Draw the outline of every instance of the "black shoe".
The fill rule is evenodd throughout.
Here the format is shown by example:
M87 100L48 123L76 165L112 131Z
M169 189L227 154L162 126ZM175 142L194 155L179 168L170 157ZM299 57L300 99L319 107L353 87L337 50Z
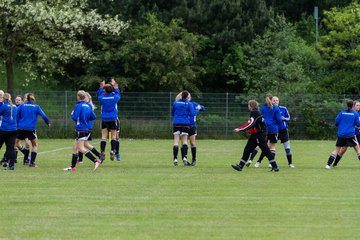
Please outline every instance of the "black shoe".
M196 164L196 160L194 160L191 162L191 166L195 166Z
M277 167L276 168L272 168L271 167L270 172L272 171L277 172L279 171L279 168Z
M233 169L238 170L236 171L241 171L244 169L239 165L231 165Z

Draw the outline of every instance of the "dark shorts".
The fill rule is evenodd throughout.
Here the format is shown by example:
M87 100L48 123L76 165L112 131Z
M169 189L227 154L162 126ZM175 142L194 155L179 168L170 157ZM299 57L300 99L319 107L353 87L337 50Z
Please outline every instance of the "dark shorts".
M17 132L17 139L24 140L27 138L30 140L33 140L37 138L36 131L37 130L28 130L18 129Z
M354 137L346 138L338 137L336 143L336 147L354 147L360 143L357 140L356 136L352 136Z
M89 130L89 132L88 141L92 141L92 130Z
M278 139L282 140L281 141L281 143L285 143L285 142L289 141L289 136L288 129L282 129L284 130L279 130Z
M271 143L277 143L278 139L278 133L274 134L267 134L267 140Z
M117 122L116 120L114 121L102 121L101 124L102 129L115 130L117 130Z
M91 132L89 131L76 131L76 135L75 139L78 140L82 140L87 141L91 135Z
M189 136L193 136L193 135L197 136L197 127L195 126L190 126L189 133L188 131Z
M183 135L189 135L189 133L190 127L188 126L173 126L173 133L174 135L178 135L182 136Z

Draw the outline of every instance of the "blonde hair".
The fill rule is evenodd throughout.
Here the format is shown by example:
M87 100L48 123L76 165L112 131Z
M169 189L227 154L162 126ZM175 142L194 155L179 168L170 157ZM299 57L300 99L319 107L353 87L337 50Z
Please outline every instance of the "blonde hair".
M267 95L266 93L266 98L265 99L266 103L269 108L273 109L273 106L272 101L273 95L269 93Z
M11 99L11 95L8 93L4 93L3 100L1 101L5 102L7 101L9 103L10 107L10 119L13 120L13 115L12 117L13 113L12 115L13 111L13 105Z
M92 109L93 110L97 109L96 108L94 104L93 105L92 96L87 92L85 92L85 93L89 100L89 104L91 105Z
M180 92L175 98L176 101L180 99L181 99L182 95L182 92Z
M26 98L27 101L31 102L35 102L36 98L35 100L35 97L33 93L27 93Z
M77 93L77 95L80 100L84 100L86 96L87 96L85 91L83 90L79 90Z

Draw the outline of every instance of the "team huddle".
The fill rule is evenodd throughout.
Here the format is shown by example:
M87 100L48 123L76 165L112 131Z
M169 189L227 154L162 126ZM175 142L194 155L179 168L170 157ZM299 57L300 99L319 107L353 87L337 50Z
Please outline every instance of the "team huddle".
M101 82L97 95L99 101L101 105L101 136L100 151L90 144L93 125L93 121L96 119L95 108L90 94L82 90L77 92L77 102L70 116L75 123L75 130L76 134L70 166L63 169L67 171L76 171L76 165L83 162L83 155L94 163L94 172L105 160L105 152L108 136L111 136L110 153L110 160L120 160L119 146L120 124L117 105L121 97L117 82L113 78L110 83ZM267 94L263 105L260 109L258 101L252 100L248 101L248 108L250 112L250 116L246 124L234 129L235 133L245 131L250 134L239 163L231 167L238 171L242 171L245 165L249 168L260 148L262 152L254 167L259 167L264 157L268 158L270 171L278 172L279 168L275 159L276 153L276 144L279 140L283 143L289 167L295 168L292 159L288 126L290 115L286 107L280 106L278 97ZM23 100L20 95L15 98L15 104L12 103L11 95L0 90L0 149L5 142L6 148L1 164L9 170L14 170L19 151L23 153L23 164L32 167L37 167L36 160L38 148L38 139L36 134L37 116L41 116L47 126L51 127L50 121L39 105L35 104L35 96L31 93L26 93ZM191 100L191 94L187 91L182 91L177 95L172 107L174 144L173 149L173 165L178 166L179 143L181 146L181 160L185 166L196 166L196 138L197 134L196 117L200 111L204 111L205 107ZM360 103L356 101L347 101L347 108L339 113L334 123L338 128L338 135L335 149L331 154L326 165L327 169L337 166L349 146L354 148L360 161L360 122L359 117ZM192 160L188 162L188 138L190 142Z

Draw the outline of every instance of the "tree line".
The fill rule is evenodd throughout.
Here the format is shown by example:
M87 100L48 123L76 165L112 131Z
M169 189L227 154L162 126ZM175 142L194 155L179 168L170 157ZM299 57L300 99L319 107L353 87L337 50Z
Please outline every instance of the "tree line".
M9 90L24 87L31 88L33 83L43 84L47 89L64 89L73 90L81 88L95 90L102 79L116 78L125 91L179 91L185 89L194 92L227 92L250 93L272 92L309 93L340 93L357 94L360 87L356 81L360 76L359 68L360 62L360 5L358 1L342 0L324 0L320 1L300 0L277 1L273 0L172 0L67 0L40 0L34 1L0 0L0 36L1 42L0 57L3 61ZM14 75L14 68L25 72L27 86L21 86ZM313 12L316 5L319 10L319 37L316 43L315 22Z

